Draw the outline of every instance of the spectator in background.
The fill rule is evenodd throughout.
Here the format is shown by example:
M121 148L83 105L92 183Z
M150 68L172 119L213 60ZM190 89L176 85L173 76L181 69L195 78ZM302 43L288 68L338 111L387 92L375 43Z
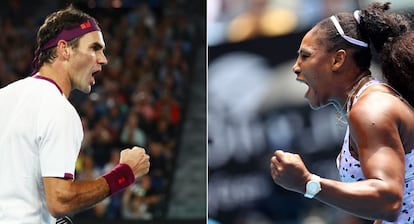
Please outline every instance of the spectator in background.
M176 128L172 125L171 124L170 119L167 117L161 117L161 118L157 120L156 127L152 132L150 136L151 139L155 139L162 143L167 150L172 153L175 148L176 144L176 136L177 128Z
M181 114L180 111L180 106L176 100L172 97L168 91L163 91L160 97L155 103L154 107L155 111L155 116L157 120L165 118L169 120L173 126L178 126L180 119Z
M122 214L125 219L140 219L147 220L152 218L157 215L156 213L160 211L159 207L162 207L161 203L163 198L161 194L155 190L152 184L152 179L150 175L145 175L135 184L129 187L124 193L122 201L123 205Z
M140 118L140 123L144 129L145 130L151 129L153 125L155 120L155 111L153 103L154 99L154 97L142 84L138 84L138 86L132 98L133 101L131 111L134 113L138 114L138 115L141 119Z
M107 116L101 116L101 118L95 123L95 127L93 129L93 140L92 144L93 152L92 152L96 165L102 168L106 162L107 161L109 160L110 155L110 151L112 147L114 144L115 136L113 136L109 128L109 120Z
M123 195L122 206L122 217L127 220L138 220L136 219L145 220L150 220L153 218L151 214L148 210L148 206L145 200L145 189L144 189L140 186L136 184L132 186L125 191Z
M151 175L151 176L153 180L153 185L157 190L162 191L166 185L166 183L168 175L171 165L171 157L172 155L170 151L165 147L163 143L156 139L151 139L149 143L149 152L148 152L151 157L151 167L149 175Z
M130 113L126 121L121 134L121 142L126 145L138 145L144 147L147 145L147 138L146 134L142 128L140 126L140 118L137 114L133 113Z

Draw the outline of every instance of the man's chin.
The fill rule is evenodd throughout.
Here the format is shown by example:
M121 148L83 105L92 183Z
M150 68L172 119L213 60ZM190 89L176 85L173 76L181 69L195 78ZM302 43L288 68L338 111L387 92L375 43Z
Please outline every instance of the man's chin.
M89 94L91 91L91 86L89 85L88 87L84 88L75 88L78 90L82 92L82 93Z

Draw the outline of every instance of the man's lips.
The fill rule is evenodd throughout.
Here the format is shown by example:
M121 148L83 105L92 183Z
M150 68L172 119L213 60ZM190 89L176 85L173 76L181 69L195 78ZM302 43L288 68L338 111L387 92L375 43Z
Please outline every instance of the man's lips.
M91 76L90 84L93 85L95 84L95 76L99 73L100 73L101 70L96 70L98 71L93 72Z
M94 70L96 71L92 72L92 76L94 76L101 72L101 69L97 69L99 70Z

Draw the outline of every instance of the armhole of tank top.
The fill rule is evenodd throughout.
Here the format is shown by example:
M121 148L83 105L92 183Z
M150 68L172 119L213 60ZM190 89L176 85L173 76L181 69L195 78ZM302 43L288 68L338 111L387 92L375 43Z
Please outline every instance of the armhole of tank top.
M352 139L351 138L351 134L349 134L348 139L348 151L352 158L358 161L359 163L359 152L356 152L354 148L351 143Z

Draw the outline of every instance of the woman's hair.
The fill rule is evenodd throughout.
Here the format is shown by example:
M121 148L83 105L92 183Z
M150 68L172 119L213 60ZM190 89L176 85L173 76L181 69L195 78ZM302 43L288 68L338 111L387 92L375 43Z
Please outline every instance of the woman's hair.
M390 3L380 3L376 2L370 4L366 9L361 10L360 19L360 28L361 32L369 36L372 45L379 55L384 79L404 97L410 104L414 106L414 94L411 93L414 89L414 47L413 16L409 14L397 13L389 13L385 11L390 9Z
M367 8L359 11L359 23L353 13L338 13L335 16L345 35L352 38L369 44L379 55L384 80L394 88L413 106L414 106L414 76L414 15L406 13L391 13L386 11L390 9L390 2L384 3L373 2L369 4ZM328 51L336 51L340 49L345 49L350 50L352 56L357 66L362 69L369 69L372 56L371 53L371 47L366 48L349 42L340 35L331 18L326 18L317 24L321 31L322 40L327 42L322 43L328 46Z
M321 29L322 33L321 33L324 43L320 43L328 46L328 51L336 51L340 49L345 49L350 51L351 55L357 65L361 70L365 70L369 69L372 57L371 51L369 47L363 47L349 42L342 37L335 26L331 18L326 18L316 25ZM369 39L368 36L363 34L358 28L358 24L354 16L350 13L339 13L335 15L335 16L345 35L354 39L364 42L368 43Z
M92 17L85 13L73 7L73 5L69 5L68 7L62 10L53 13L46 18L44 23L39 29L37 36L37 44L39 49L43 47L46 43L57 36L62 30L67 29L73 28L78 26ZM54 58L56 58L56 52L55 48L51 48L40 52L38 61L39 67L43 65L43 63L53 61ZM70 46L76 48L79 41L79 37L78 37L68 42Z

